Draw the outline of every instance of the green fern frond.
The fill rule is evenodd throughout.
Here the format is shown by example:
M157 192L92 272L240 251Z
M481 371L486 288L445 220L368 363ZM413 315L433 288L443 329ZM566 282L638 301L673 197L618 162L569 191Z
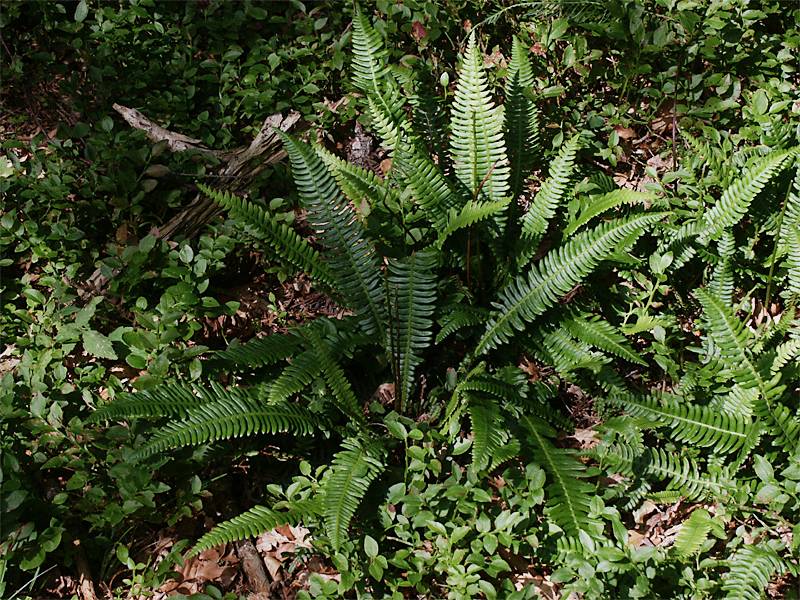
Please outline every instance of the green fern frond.
M328 389L335 399L335 406L346 415L358 423L363 422L364 416L360 404L344 371L335 358L328 345L319 333L314 330L309 330L309 338L313 344L313 350L320 367L320 371Z
M383 342L386 319L386 310L383 294L383 282L378 257L372 244L367 238L352 206L342 196L333 178L320 158L308 145L286 134L280 133L291 161L294 177L303 206L308 212L309 223L320 233L320 241L328 250L325 254L329 260L330 270L342 299L358 313L365 334L376 336Z
M436 249L441 249L448 238L457 231L467 228L493 215L500 215L509 204L511 199L507 198L502 200L481 202L469 201L460 210L450 209L447 225L440 233L435 245Z
M749 420L739 416L719 413L705 406L682 403L675 397L666 396L660 399L650 396L636 396L629 393L623 394L611 395L606 401L623 408L631 415L654 421L670 428L670 437L677 442L685 442L702 447L711 447L715 452L728 453L739 449L747 440L753 426Z
M722 578L722 588L726 593L726 600L761 600L773 576L783 573L786 569L785 563L771 547L762 544L746 546L739 549L728 562L730 569Z
M732 309L724 305L720 299L707 291L699 288L696 294L701 303L711 336L718 346L733 379L743 389L756 388L759 394L755 406L755 412L760 418L765 419L779 442L786 444L787 448L794 449L799 444L800 422L778 400L785 388L780 382L780 373L767 379L752 359L748 351L752 340L752 335L746 327L735 315Z
M529 51L519 38L513 37L512 56L508 69L505 92L505 136L511 170L510 181L512 195L517 198L524 188L525 182L530 175L539 149L539 114L533 101L525 92L534 85L533 71L529 58Z
M292 356L298 348L300 340L297 336L289 334L273 334L266 336L252 339L244 343L231 344L224 350L215 352L213 356L214 360L220 361L232 368L238 369L253 368L273 365Z
M473 327L485 323L489 315L488 311L482 307L475 307L468 305L457 304L453 307L439 319L440 330L436 337L435 342L438 344L458 331L467 327Z
M760 160L726 188L720 198L704 215L704 228L699 238L703 243L713 239L717 239L722 232L738 223L747 211L751 203L766 185L795 155L796 151L775 151Z
M423 251L415 253L403 260L390 260L388 266L388 285L394 310L390 336L399 366L398 380L400 384L399 395L401 409L405 404L413 391L415 369L422 360L422 354L431 344L433 323L432 318L435 307L437 288L437 279L435 269L437 262L437 254Z
M381 35L372 26L358 4L356 4L353 17L352 26L353 30L352 41L353 48L351 66L353 84L365 93L374 97L380 97L383 92L382 84L390 74L390 68L388 64L388 53L384 45Z
M709 285L709 290L721 299L725 304L730 306L733 302L734 282L734 272L732 266L732 257L736 249L734 236L731 232L727 231L722 234L718 244L718 252L720 259L714 269L713 275Z
M475 399L469 402L468 409L472 427L472 464L478 471L493 466L495 457L508 442L510 436L504 426L504 422L497 403L493 401Z
M381 451L374 442L350 438L343 441L341 450L334 457L330 474L324 482L324 519L326 532L333 549L337 551L348 538L347 532L353 516L370 485L384 469L383 456Z
M314 350L306 350L292 358L290 363L281 373L270 387L268 393L268 404L279 404L287 400L307 387L320 375L322 367Z
M299 435L308 435L321 426L322 422L319 418L304 408L292 404L274 405L264 405L251 399L239 398L232 394L231 396L211 403L203 404L189 411L182 421L171 423L164 427L148 442L134 454L134 460L139 460L167 450L185 446L198 445L220 440L259 434L271 434L289 432Z
M798 164L793 182L783 210L783 215L780 220L778 232L778 240L782 254L789 250L793 242L790 238L800 227L800 164Z
M694 510L686 521L683 522L674 543L673 550L678 556L684 559L691 557L698 553L708 538L709 533L714 529L722 529L705 509L699 508Z
M602 351L624 359L636 364L645 365L647 364L630 346L624 336L612 325L598 316L593 315L589 316L576 316L563 322L564 328L576 338Z
M456 177L469 192L474 201L482 197L495 202L506 199L510 192L508 180L510 173L503 134L503 107L495 107L484 71L482 54L476 43L474 32L469 39L461 67L454 97L451 121L451 155Z
M555 304L580 281L595 269L599 263L613 253L620 242L633 235L640 235L645 228L663 218L663 212L636 216L604 223L592 230L580 233L558 248L550 252L526 275L520 276L500 293L500 302L496 305L499 310L490 320L483 336L477 345L475 355L480 355L510 340L515 330L522 330L526 324Z
M311 516L318 515L321 511L317 500L302 500L294 502L280 502L272 508L257 506L229 520L215 526L212 530L201 537L186 557L191 558L210 548L256 536L282 525L290 525L294 526ZM278 510L285 506L288 510Z
M428 157L424 155L409 141L400 144L394 157L393 168L411 192L415 202L422 210L426 217L432 224L436 230L443 230L447 225L451 211L457 208L460 204L445 177L437 165Z
M522 234L524 238L538 240L546 231L550 220L554 215L556 210L564 199L568 184L574 170L576 155L581 146L581 135L577 134L565 143L560 149L558 154L551 164L549 170L549 175L538 192L531 201L529 209L522 218Z
M592 351L590 345L581 341L576 341L563 329L556 329L545 334L542 339L542 345L545 352L541 354L541 359L545 362L552 364L559 374L566 377L578 369L587 369L596 373L607 360L601 354Z
M564 228L563 235L568 237L596 217L622 205L634 206L635 205L645 205L653 201L653 195L650 193L638 191L626 188L622 188L613 190L604 194L589 197L589 204L581 211L579 215Z
M137 418L176 417L184 417L194 409L205 404L219 401L232 397L244 400L252 400L256 394L255 388L239 387L228 391L213 381L206 386L168 382L148 390L121 394L116 400L94 411L87 422L95 423L103 421L122 419L128 420Z
M556 448L550 440L555 433L549 425L537 418L524 416L521 421L530 435L529 441L532 447L533 458L545 471L549 477L547 508L549 517L570 536L577 536L581 530L590 531L596 527L596 522L589 515L594 487L582 480L587 474L586 467L578 460L575 452L571 450Z
M382 204L388 199L398 202L395 190L373 172L343 160L319 145L315 145L314 149L333 175L340 188L347 198L358 208L365 205L371 208L377 203Z
M800 297L800 219L796 224L794 230L787 233L786 237L787 247L787 257L785 264L788 273L786 291L790 294Z
M280 222L259 205L234 195L227 191L215 190L199 182L197 187L207 196L221 207L225 209L234 217L254 227L264 238L278 256L315 279L329 284L331 279L326 264L322 261L318 252L307 241L302 238L290 227L284 223Z
M796 362L800 361L800 337L796 337L788 340L777 347L775 357L769 370L773 375L781 371L785 366L791 362Z
M689 500L693 501L711 497L718 499L722 496L732 495L736 490L735 484L719 477L701 473L700 468L693 460L685 456L671 453L661 449L649 449L637 462L637 469L641 468L644 474L668 481L668 490L679 490Z

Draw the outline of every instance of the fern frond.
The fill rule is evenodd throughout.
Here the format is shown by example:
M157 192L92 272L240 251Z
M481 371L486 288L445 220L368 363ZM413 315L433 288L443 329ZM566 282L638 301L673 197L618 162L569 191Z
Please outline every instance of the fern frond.
M338 550L347 538L347 531L353 516L370 485L384 469L382 452L373 441L348 438L341 443L343 448L334 457L330 474L324 482L324 518L326 533L334 550Z
M468 305L457 304L439 319L440 330L436 337L435 342L438 344L451 335L462 329L469 327L473 327L485 323L489 315L488 311L482 307L475 307Z
M720 198L704 215L704 227L700 237L702 242L718 238L721 233L738 223L747 211L751 203L776 173L780 171L796 153L795 151L775 151L760 160L726 188Z
M693 511L689 517L683 522L674 542L673 551L680 557L684 559L688 558L698 553L708 538L708 534L714 529L720 529L719 525L714 522L710 514L705 509L699 508Z
M510 175L511 194L516 198L520 195L531 172L539 147L539 114L533 101L525 92L534 85L533 71L529 58L529 51L519 38L513 37L512 56L508 69L505 92L505 136L511 170Z
M800 220L798 220L793 231L789 231L786 235L787 251L787 257L785 264L788 273L786 291L790 294L800 297Z
M537 239L546 231L550 220L554 215L556 210L563 200L575 166L576 155L581 146L581 135L577 134L565 143L560 149L558 154L551 164L549 170L549 175L531 202L528 210L522 218L522 234L524 238Z
M510 172L503 135L503 107L495 107L484 71L482 54L476 43L474 32L469 39L461 67L454 97L451 121L451 154L456 178L468 189L473 201L483 197L495 202L508 198L510 192L508 180Z
M785 563L771 547L764 545L751 545L740 548L729 561L730 571L722 576L722 586L728 600L761 600L768 586L774 575L782 573L786 570Z
M390 68L388 64L388 53L384 45L381 35L372 26L368 18L356 2L352 24L353 31L352 40L353 48L351 66L353 84L362 91L373 97L379 97L383 94L382 84L390 74Z
M394 158L393 168L411 192L415 202L422 210L426 217L432 224L436 230L443 230L447 225L451 211L459 207L459 202L445 177L437 165L427 156L423 156L409 140L399 145Z
M292 358L290 363L281 373L270 387L268 393L268 404L281 404L310 385L316 377L320 375L322 367L314 350L306 350Z
M636 216L604 223L592 230L580 233L558 248L550 252L526 275L520 276L500 293L500 302L496 305L499 310L490 320L483 336L477 345L475 355L480 355L506 342L513 336L514 330L522 330L526 324L552 306L586 276L594 270L599 263L613 253L619 243L633 235L640 235L646 227L655 223L663 217L663 212Z
M91 423L120 419L128 420L137 418L174 417L184 417L194 409L204 404L216 402L231 397L252 401L256 394L255 388L238 387L229 391L213 381L206 386L168 382L148 390L121 394L116 400L95 410L87 421Z
M499 452L509 441L509 434L505 427L498 405L495 401L474 399L468 404L468 410L472 426L472 463L476 470L481 470L492 466L496 456Z
M289 432L299 435L307 435L319 428L322 423L318 417L302 407L290 404L276 405L265 405L253 400L232 396L202 405L189 411L182 421L171 423L164 427L148 442L134 454L134 459L138 460L169 449L258 434L271 434Z
M733 302L734 282L734 274L732 266L732 257L735 251L735 239L731 232L727 231L722 234L718 244L718 252L720 256L720 260L715 267L712 278L709 284L709 290L720 298L725 304L730 306Z
M451 209L448 217L448 221L445 227L440 233L435 245L437 249L441 249L448 238L457 231L467 228L493 215L498 215L502 213L509 204L510 199L507 198L502 200L481 202L470 201L463 207L459 210Z
M273 365L292 356L296 351L300 341L297 336L289 334L273 334L266 336L252 339L244 343L231 344L224 350L215 352L213 356L214 360L221 361L231 368L238 369L253 368Z
M579 215L564 228L563 233L565 237L571 236L575 232L596 217L612 209L622 205L634 206L635 205L644 205L653 201L653 196L651 193L641 192L626 188L622 188L613 190L604 194L594 196L590 196L588 205L581 211Z
M386 310L383 294L383 280L377 255L373 246L366 236L353 208L342 196L333 178L320 158L308 145L286 134L280 133L291 162L301 201L308 212L309 222L320 235L320 240L327 249L331 273L341 296L358 314L365 334L376 336L383 341Z
M777 347L775 357L770 368L770 372L774 375L780 371L788 364L793 361L796 362L800 361L800 337L796 337L788 340Z
M605 352L624 359L636 364L644 365L648 364L629 346L625 337L612 325L598 316L576 316L563 322L564 327L572 336Z
M272 508L257 506L229 520L215 526L212 530L201 537L188 554L186 558L191 558L210 548L256 536L282 525L297 525L309 517L320 513L319 503L315 500L301 500L293 503L280 502ZM286 506L287 510L278 510Z
M336 401L335 406L346 415L358 423L363 422L364 418L360 404L342 368L339 364L325 341L319 333L312 329L309 333L309 338L313 344L313 351L319 364L321 373L327 387Z
M541 356L542 360L553 365L558 373L567 378L573 372L579 369L586 369L597 372L607 360L601 354L591 351L590 345L580 341L576 342L564 329L556 329L545 334L542 339L543 346L546 351L546 356Z
M699 466L692 460L685 456L667 452L661 449L649 449L637 463L642 466L644 474L668 481L668 490L679 490L689 500L700 500L707 497L712 497L717 499L721 496L730 495L734 493L736 489L735 484L709 474L701 474Z
M549 477L547 508L549 517L570 536L577 536L581 530L590 531L595 528L596 524L589 516L594 487L581 479L587 476L586 467L578 460L575 452L567 449L556 448L550 440L555 434L548 424L534 417L524 416L522 422L529 434L534 459L545 471Z
M263 208L256 204L226 191L215 190L201 183L197 183L198 188L207 196L221 207L225 209L234 217L254 227L264 238L278 256L318 281L330 283L331 278L326 264L322 261L318 252L305 240L298 235L292 228L276 219Z
M638 396L628 393L611 395L606 401L623 408L631 415L648 419L669 427L671 439L678 442L685 442L702 447L711 447L715 452L728 453L739 449L747 440L752 428L752 423L747 419L734 415L719 413L705 406L682 403L675 397L665 397L661 400L651 396Z
M697 289L696 294L703 308L704 314L712 337L718 346L734 381L743 389L756 388L759 393L755 406L755 413L761 418L767 420L778 440L791 449L797 448L800 438L800 421L789 412L788 408L780 404L778 400L786 386L780 385L780 372L768 380L751 358L748 351L752 336L747 328L735 315L732 309L724 305L719 298L702 289Z
M433 324L432 317L435 307L437 288L437 279L435 270L437 259L436 253L423 251L413 254L403 260L390 260L388 267L388 285L394 309L390 335L394 341L393 345L400 371L398 375L400 406L404 407L413 390L415 369L422 360L422 354L430 344Z

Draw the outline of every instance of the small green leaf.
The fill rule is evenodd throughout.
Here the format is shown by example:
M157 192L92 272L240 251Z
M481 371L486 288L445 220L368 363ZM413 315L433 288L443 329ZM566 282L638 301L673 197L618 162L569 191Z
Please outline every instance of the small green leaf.
M85 351L95 357L113 360L117 359L111 340L106 336L96 331L91 330L83 332L82 338Z
M364 549L366 554L370 559L374 559L379 554L379 548L377 543L375 539L368 535L366 535L364 539Z
M84 21L88 15L88 6L86 0L80 0L76 8L74 15L74 20L79 23Z

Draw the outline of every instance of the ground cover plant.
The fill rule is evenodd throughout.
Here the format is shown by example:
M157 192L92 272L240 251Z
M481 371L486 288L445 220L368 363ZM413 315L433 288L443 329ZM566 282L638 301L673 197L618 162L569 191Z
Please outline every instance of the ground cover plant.
M245 52L251 23L289 23L298 37L289 51L271 37L274 56L302 58L315 32L338 22L345 32L331 31L332 72L350 72L350 84L321 68L313 78L346 95L345 112L297 93L297 108L322 127L307 134L280 133L289 166L270 169L247 196L223 190L195 157L171 155L100 117L92 134L75 124L67 141L9 143L1 184L14 203L2 204L3 330L13 341L3 354L3 529L0 586L14 597L43 595L130 597L179 592L203 599L258 592L276 597L699 598L796 597L800 554L800 414L798 407L800 352L800 108L796 96L797 13L766 3L589 3L515 4L379 2L340 13L247 3L237 10L212 2L204 10L247 26L227 60L258 70L264 50ZM226 214L197 240L158 241L146 228L163 219L146 201L151 191L172 186L168 172L182 172ZM272 82L268 96L229 69L220 82L219 130L192 121L172 100L144 101L157 114L174 114L211 145L227 145L239 120L292 106L268 104L299 83ZM96 12L92 40L111 45L131 34L121 23L151 16L190 32L199 12L146 3ZM251 269L254 249L268 272L247 285L265 297L267 333L235 321L253 317L255 304L231 294L231 269ZM78 285L98 264L112 277L104 298ZM75 189L114 194L113 216L89 199L73 208ZM85 233L93 221L111 230L120 248L100 249ZM249 537L255 540L268 586L260 589L247 563ZM69 35L80 35L91 6L81 1L67 11ZM293 289L324 309L285 312ZM338 138L347 119L359 119L352 143ZM90 177L73 167L78 156L92 156ZM108 164L135 171L116 180ZM68 572L96 582L91 592ZM368 140L367 156L353 150Z

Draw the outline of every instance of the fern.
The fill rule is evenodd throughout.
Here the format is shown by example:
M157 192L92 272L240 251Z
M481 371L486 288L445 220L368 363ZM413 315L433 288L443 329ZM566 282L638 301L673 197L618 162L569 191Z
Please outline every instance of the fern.
M227 390L215 382L211 382L206 386L168 382L148 390L122 394L112 402L94 411L87 421L93 423L118 419L150 418L159 417L184 417L194 409L205 404L219 401L230 397L246 400L254 399L255 390L242 387Z
M290 503L281 502L272 508L268 508L264 506L256 506L233 518L217 525L209 532L202 536L188 554L186 558L191 558L210 548L253 537L282 525L296 525L311 516L319 514L320 510L317 500L302 500ZM287 506L287 510L277 510L283 506Z
M316 377L320 375L322 367L314 350L307 350L293 357L290 364L284 369L269 388L268 397L269 404L281 404L310 385Z
M394 306L392 332L399 370L398 376L399 388L396 392L399 396L401 411L413 391L415 370L422 360L422 353L430 345L433 324L432 317L435 308L437 279L434 269L436 265L437 255L432 252L418 252L404 260L390 260L389 265L388 283Z
M238 398L232 395L213 402L201 405L188 411L183 420L163 427L156 435L134 454L134 459L139 460L169 449L258 434L271 434L289 432L298 435L308 435L321 426L322 422L319 418L300 406L288 404L265 406L251 399Z
M607 257L622 240L632 235L640 235L646 227L661 219L664 214L656 213L617 220L603 224L592 230L579 234L555 250L547 254L539 264L532 268L527 276L521 276L501 292L497 306L499 312L492 317L483 336L477 345L475 354L480 355L509 340L515 330L522 330L525 324L544 312L596 268L600 261Z
M713 520L710 514L705 509L699 508L693 511L688 519L683 522L674 543L673 549L676 554L682 558L688 558L698 553L707 540L709 534L715 526L719 529L719 527Z
M436 165L427 157L420 154L411 142L400 144L394 158L393 168L399 175L403 182L410 190L414 199L436 230L443 230L447 225L451 212L457 208L459 204L447 180Z
M617 394L607 398L608 402L622 407L633 416L642 417L669 427L672 439L679 442L685 442L702 447L711 447L715 452L724 453L732 452L740 448L748 438L752 429L752 423L740 416L719 413L704 406L680 403L677 398L664 397L661 401L651 396L635 396L631 394Z
M609 323L598 316L592 316L588 318L580 315L563 321L564 328L573 336L603 351L633 363L643 365L647 364L629 345L623 335Z
M578 460L574 451L554 447L550 439L555 435L550 426L543 421L534 417L524 416L521 421L530 435L529 441L532 447L533 457L549 476L550 482L547 488L548 496L547 507L549 517L570 536L577 536L581 530L589 532L596 528L596 521L589 517L591 501L595 487L581 480L587 475L585 466Z
M319 364L321 373L327 386L336 402L334 403L337 408L357 423L363 422L364 418L360 404L344 372L326 343L317 331L311 330L308 335L313 345L313 351Z
M296 351L300 341L297 336L289 334L272 334L264 337L254 338L242 344L231 344L224 350L215 352L213 358L224 363L232 368L240 370L247 368L270 366L291 357Z
M291 227L278 221L261 207L251 202L236 196L226 191L214 190L198 182L198 188L206 195L236 218L252 225L260 232L277 255L313 278L326 283L330 283L330 274L321 259L318 252L305 240L298 235Z
M439 319L440 330L436 337L435 342L438 344L454 333L468 327L473 327L484 323L489 315L489 311L481 307L476 307L458 304L453 306L450 310Z
M568 237L596 217L608 211L621 205L645 205L653 201L653 196L649 193L637 191L625 188L613 190L604 194L594 196L590 196L589 205L584 208L577 217L566 226L563 231L563 236Z
M494 202L475 202L471 201L467 202L465 206L458 211L451 208L447 224L440 233L435 245L437 249L441 249L444 245L445 241L454 233L462 229L467 228L493 215L498 215L502 213L509 203L509 198Z
M734 275L731 259L735 251L735 240L733 234L729 232L724 232L718 244L718 251L720 259L716 266L709 286L709 290L721 299L724 304L729 305L733 304L734 280Z
M576 155L581 145L581 137L578 133L563 145L550 167L549 176L531 202L528 210L523 217L522 224L522 235L526 238L536 240L545 232L557 208L563 201L569 180L574 169Z
M731 495L737 490L734 484L719 477L701 473L698 465L688 457L667 452L661 449L649 449L637 463L637 467L641 466L644 474L653 476L659 479L668 481L668 489L679 491L689 500L693 501L711 497L718 499L722 496Z
M495 202L505 200L510 192L508 180L510 171L504 145L503 130L503 109L494 105L483 68L483 60L473 32L469 38L460 71L453 104L451 126L451 155L456 177L466 188L474 200L484 197Z
M478 470L493 466L497 457L502 449L507 446L510 436L504 425L504 420L501 415L497 402L482 400L473 400L469 403L468 410L472 426L472 464Z
M512 46L512 56L508 69L505 92L506 96L505 107L505 137L511 169L510 174L511 193L517 198L523 190L525 183L531 172L539 149L539 133L538 112L532 100L525 94L534 84L533 70L528 57L528 50L519 38L515 37Z
M772 178L779 171L796 155L795 151L776 151L766 156L749 169L738 179L725 189L719 200L706 212L703 220L704 228L700 235L700 240L704 243L712 239L717 239L723 231L730 228L739 222L754 199Z
M572 372L578 369L586 369L597 372L606 361L602 355L591 351L590 345L583 342L576 342L564 329L557 329L544 335L542 342L543 346L546 351L546 356L541 356L543 360L553 365L558 373L565 377L569 376Z
M727 600L761 600L768 585L775 574L783 573L786 569L785 564L771 547L764 545L745 546L738 550L728 562L731 570L722 577L722 589L726 592Z
M343 199L333 179L322 161L309 146L285 134L281 134L290 160L301 200L308 213L310 222L320 234L320 239L328 251L325 256L329 261L338 292L359 315L364 332L368 335L376 335L382 341L386 316L381 273L375 249L367 239L351 205Z
M347 539L347 531L351 520L370 485L384 469L382 453L372 441L349 438L342 442L342 449L335 455L328 478L324 482L324 521L328 538L334 550L338 550Z

